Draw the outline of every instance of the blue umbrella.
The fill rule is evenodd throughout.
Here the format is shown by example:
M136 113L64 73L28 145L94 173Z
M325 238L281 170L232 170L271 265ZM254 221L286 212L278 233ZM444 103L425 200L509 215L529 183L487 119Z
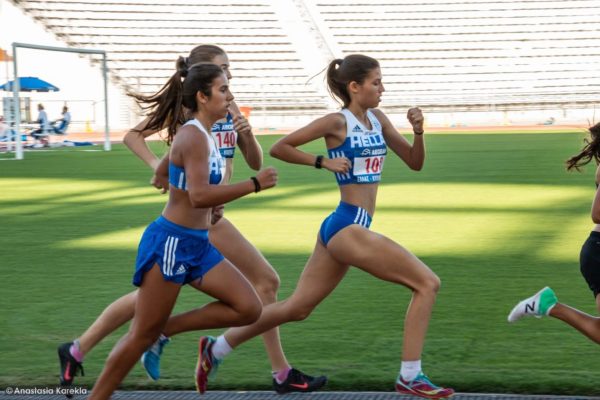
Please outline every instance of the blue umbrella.
M59 91L59 88L43 80L36 77L19 77L20 91L29 92L33 91L42 92ZM14 81L10 81L0 86L0 90L5 90L12 91L13 87Z

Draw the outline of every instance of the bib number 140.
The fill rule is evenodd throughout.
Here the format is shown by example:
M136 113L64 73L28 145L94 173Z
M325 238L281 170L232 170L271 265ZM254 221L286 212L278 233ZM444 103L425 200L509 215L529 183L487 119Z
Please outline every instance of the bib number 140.
M234 147L235 145L235 137L234 132L219 132L214 135L217 137L218 143L219 148L226 147Z

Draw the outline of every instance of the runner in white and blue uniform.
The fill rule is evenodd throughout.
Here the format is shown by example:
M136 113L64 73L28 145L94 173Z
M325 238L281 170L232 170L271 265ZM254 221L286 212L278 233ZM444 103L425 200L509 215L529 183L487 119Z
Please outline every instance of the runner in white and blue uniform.
M197 119L191 119L182 126L192 125L205 134L210 148L209 157L209 183L212 185L216 185L221 184L226 172L225 160L222 156L217 146L213 137L207 133L205 129ZM170 185L181 190L187 191L187 181L184 168L176 165L172 162L169 162L169 169L168 176Z
M596 343L600 345L600 317L596 317L574 308L558 301L556 294L550 287L544 287L534 295L521 301L513 308L508 317L508 322L514 322L526 316L544 317L549 316L559 319L576 329ZM600 178L600 166L596 165L596 189L592 207L591 218L594 225L589 235L582 246L580 253L580 271L592 294L598 311L600 312L600 192L599 188ZM589 128L590 137L586 140L585 145L581 151L567 160L567 170L577 170L594 160L598 163L600 159L600 122Z
M384 163L387 152L387 148L383 134L381 125L371 110L367 110L366 116L371 127L365 127L348 108L343 108L340 113L344 116L346 123L346 136L344 142L337 147L328 149L328 155L330 159L343 158L347 159L352 167L346 172L336 172L335 176L339 185L380 183ZM341 201L337 208L323 223L320 230L320 239L325 246L334 235L347 226L357 224L369 229L372 219L367 210L361 207Z
M369 230L375 207L378 186L388 149L397 155L413 170L420 170L424 162L423 116L418 107L408 110L408 119L415 135L412 145L401 136L381 110L377 109L384 90L378 61L362 55L351 55L333 62L328 66L327 77L329 88L344 105L342 111L320 118L279 140L270 150L271 155L287 162L323 168L333 172L339 186L341 200L337 208L323 223L319 232L314 250L301 275L294 293L284 301L265 306L258 322L251 326L230 329L225 336L229 344L235 348L263 331L286 322L305 319L319 303L333 291L351 266L355 266L378 278L408 287L413 294L405 320L401 371L396 381L396 390L401 393L431 398L443 398L451 396L454 390L434 385L421 371L421 355L427 328L440 280L429 268L410 252L388 238ZM324 137L329 157L311 155L299 149L302 145Z
M270 304L276 301L279 284L279 278L275 270L264 257L223 214L223 206L213 207L212 224L209 228L209 240L226 259L232 262L254 287L263 304ZM58 350L61 367L60 383L67 386L72 384L77 371L83 371L82 365L84 357L103 339L134 316L138 290L125 295L111 303L85 332L74 341L62 344ZM225 162L225 170L221 179L222 184L229 183L233 169L233 162L237 147L250 168L257 171L261 168L263 155L261 147L252 132L252 128L233 100L226 116L212 125L211 132L214 142ZM295 391L308 392L320 389L328 382L325 376L312 377L290 366L282 349L278 327L262 334L273 374L273 389L280 393ZM202 308L169 319L159 339L142 357L142 364L150 378L156 380L160 378L160 357L171 336L184 331L207 329L212 322L203 316ZM199 359L196 375L196 384L200 392L206 390L208 373L216 367L231 349L221 334L218 338L201 337L199 341ZM146 139L166 127L148 117L125 135L124 143L155 172L161 160L149 149ZM177 68L187 68L199 62L210 62L222 68L228 79L231 79L228 56L220 47L212 45L201 45L194 48ZM173 163L170 177L155 174L150 182L164 193L169 189L169 179L177 178L172 187L185 188L187 184L187 176L182 182L182 171ZM183 124L191 117L182 111L176 119L178 124ZM201 291L202 280L197 278L188 284ZM214 167L215 174L210 174L210 180L214 185L219 178ZM223 165L219 162L219 171Z
M213 218L212 207L224 204L249 194L273 187L278 179L274 168L266 168L250 179L229 185L219 184L223 177L224 166L217 148L205 127L211 127L219 117L226 117L233 97L229 89L227 76L219 66L210 63L196 64L189 68L181 56L178 60L178 70L168 84L167 96L153 109L151 116L159 126L168 125L170 147L169 156L162 159L157 169L157 175L171 180L168 201L160 217L146 228L139 246L133 283L139 286L135 308L135 319L130 330L110 354L103 371L96 382L89 399L94 400L108 399L140 357L158 338L170 317L182 284L194 281L199 283L199 289L218 300L205 306L198 317L216 327L237 326L253 323L260 315L262 304L254 289L247 280L208 240L208 229ZM181 127L177 120L182 106L190 110L193 119ZM168 175L169 168L176 174L173 178Z

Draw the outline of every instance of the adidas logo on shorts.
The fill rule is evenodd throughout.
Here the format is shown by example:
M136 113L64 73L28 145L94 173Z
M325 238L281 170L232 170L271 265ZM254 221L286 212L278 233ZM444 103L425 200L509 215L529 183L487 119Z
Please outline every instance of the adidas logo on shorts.
M186 269L183 264L181 264L175 273L175 275L185 274L187 270Z

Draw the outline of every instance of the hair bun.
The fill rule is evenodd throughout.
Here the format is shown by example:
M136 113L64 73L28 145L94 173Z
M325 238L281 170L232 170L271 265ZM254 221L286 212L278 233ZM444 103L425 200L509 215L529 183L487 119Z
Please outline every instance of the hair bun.
M180 56L177 60L176 63L176 70L182 77L186 77L188 73L188 67L187 63L188 59L189 58Z

